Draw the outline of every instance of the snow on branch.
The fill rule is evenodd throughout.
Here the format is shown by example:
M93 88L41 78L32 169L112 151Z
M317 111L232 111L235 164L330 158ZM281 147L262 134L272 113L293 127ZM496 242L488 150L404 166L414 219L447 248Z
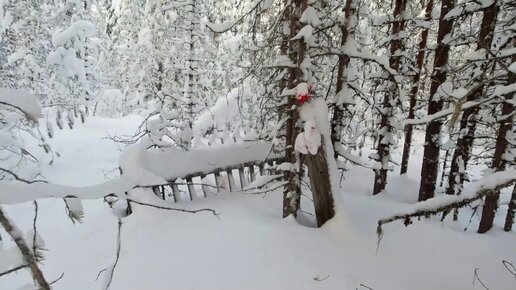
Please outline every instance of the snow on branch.
M264 0L259 0L254 3L254 4L251 9L246 12L241 16L237 19L233 21L227 21L223 23L219 24L207 22L206 25L209 29L216 33L223 33L228 31L241 22L248 16L252 13L259 8L263 1ZM266 10L268 5L265 5L262 10Z
M234 27L237 23L236 21L226 21L228 22L220 23L212 23L210 22L206 23L206 26L211 30L216 33L223 33L230 30L230 29Z
M382 219L378 221L377 232L380 239L383 234L382 226L397 220L404 220L405 227L411 224L411 219L415 217L428 217L435 214L457 208L463 207L490 194L494 194L501 189L509 186L516 181L516 170L512 169L512 170L501 171L494 173L475 182L466 190L464 194L459 196L453 195L447 195L416 203L413 208L404 212Z
M37 97L27 92L21 90L2 88L0 88L0 104L12 107L20 111L30 120L34 122L37 122L41 114L41 107L37 98Z
M32 180L34 181L27 180L23 178L18 176L17 174L10 170L0 167L0 171L6 173L10 175L16 180L26 183L30 184L39 182L43 183L47 183L47 181L43 180Z
M433 121L461 111L487 103L499 97L516 91L516 84L513 84L505 86L497 86L492 94L488 97L482 100L476 101L469 101L462 104L462 100L466 100L469 96L477 92L478 89L494 79L493 77L482 82L477 83L477 84L467 91L467 93L463 95L455 105L447 109L442 110L433 114L422 117L418 119L407 119L403 122L403 126L412 125L419 125L426 124Z
M123 195L123 192L120 180L115 180L97 185L84 187L76 187L59 185L48 183L41 183L43 182L29 184L8 182L0 182L0 204L10 204L21 203L38 199L52 197L56 198L75 197L82 199L99 199L111 193L117 195Z

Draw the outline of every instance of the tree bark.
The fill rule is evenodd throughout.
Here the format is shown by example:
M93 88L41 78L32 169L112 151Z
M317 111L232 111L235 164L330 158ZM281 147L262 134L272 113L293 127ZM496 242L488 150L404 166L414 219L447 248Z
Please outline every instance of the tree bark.
M397 90L393 76L389 77L391 84L391 91L385 94L382 106L383 110L381 117L379 139L377 149L378 161L381 165L379 169L375 169L375 179L373 191L373 196L384 190L387 183L387 174L390 158L390 147L392 140L390 140L394 130L391 120L394 114L394 109L393 104L396 98ZM403 46L402 41L399 37L399 33L404 29L404 20L402 19L406 6L406 0L395 0L394 7L394 21L392 25L392 37L393 39L390 44L390 56L389 63L390 67L396 71L398 71L400 66L400 57L395 54L400 52Z
M477 106L464 110L460 124L460 133L465 132L463 136L459 136L452 160L446 193L450 195L460 194L461 192L465 177L465 169L470 158L471 150L473 145L476 126L476 117L478 114L479 106ZM492 5L484 9L483 17L479 37L477 51L483 48L490 49L493 38L497 15L497 1L494 1ZM466 101L473 101L480 97L484 89L484 86L480 86L477 91L469 96ZM487 70L487 65L483 64L483 70Z
M449 44L443 41L446 36L452 32L453 22L453 18L444 19L449 11L454 8L455 0L443 0L441 4L441 9L437 39L437 46L434 59L434 70L431 83L428 110L427 114L431 115L443 109L443 98L436 96L437 89L446 81L447 75L446 64L447 66L449 55ZM440 151L439 144L439 135L442 124L442 120L434 120L429 123L426 128L425 145L421 175L419 195L419 202L433 197L435 193L436 183L438 171L439 155Z
M515 109L513 104L514 98L514 93L510 93L505 96L505 101L502 106L502 113L499 122L499 128L496 141L494 154L491 168L497 171L501 171L505 170L508 161L503 157L511 145L507 140L508 134L512 131L513 125L513 114ZM484 233L488 231L492 228L495 214L498 206L498 201L500 192L499 190L494 194L486 197L478 230L478 233ZM508 84L514 84L516 81L516 75L513 73L509 73ZM513 37L512 41L513 47L516 47L516 37ZM516 62L516 55L512 55L512 62Z
M283 218L292 215L296 216L299 208L301 192L299 173L291 171L285 171L284 176L286 183L283 194ZM296 103L296 97L292 95L288 97L287 109L286 134L285 162L297 163L298 157L294 150L295 140L299 131L298 127L299 113L295 107ZM288 89L294 89L298 83L302 81L303 76L299 66L303 62L306 46L302 39L298 40L289 40L289 58L296 66L289 69ZM305 10L307 6L307 0L292 0L286 4L291 4L290 17L290 39L294 37L300 29L300 20L301 12Z
M336 160L339 156L339 152L341 145L341 137L344 118L345 104L337 105L338 100L335 100L335 104L332 119L331 136L331 140L334 147L334 156ZM344 20L340 26L341 34L341 38L340 47L342 47L346 44L348 37L350 33L349 28L349 20L351 16L352 11L352 7L351 5L353 0L347 0L344 9ZM341 53L339 56L338 65L336 87L336 95L343 89L344 81L344 74L351 58L345 53Z
M416 65L417 71L413 77L412 84L409 97L409 104L408 119L414 119L414 111L416 104L417 94L419 90L419 84L421 77L421 72L425 59L425 55L428 37L429 29L425 27L421 34L421 38L419 43L418 52L416 60ZM405 128L405 137L403 150L401 164L400 174L405 174L408 169L408 164L410 156L410 151L413 132L413 126L408 124ZM429 0L425 9L425 21L431 21L431 14L433 6L433 0Z
M516 184L513 188L513 190L510 201L509 201L507 213L505 222L504 227L504 231L511 231L513 226L516 209Z

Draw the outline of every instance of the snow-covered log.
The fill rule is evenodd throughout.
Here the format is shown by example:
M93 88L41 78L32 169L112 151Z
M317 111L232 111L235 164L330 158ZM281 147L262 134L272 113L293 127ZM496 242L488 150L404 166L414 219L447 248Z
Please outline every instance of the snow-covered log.
M494 173L475 182L468 187L463 195L457 196L453 196L447 195L426 200L415 204L413 208L378 221L377 232L380 237L383 233L382 225L398 220L404 220L404 223L407 227L411 222L412 218L417 217L428 217L445 211L449 211L453 209L463 207L496 192L501 189L509 186L516 181L516 170L513 169Z

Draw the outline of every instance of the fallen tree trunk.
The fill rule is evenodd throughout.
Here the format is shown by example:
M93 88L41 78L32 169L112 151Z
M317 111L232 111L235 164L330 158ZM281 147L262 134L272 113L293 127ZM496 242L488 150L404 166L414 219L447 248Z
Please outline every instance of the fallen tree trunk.
M428 217L445 211L449 211L453 209L463 207L473 202L481 199L492 194L496 193L503 188L507 187L516 182L516 170L508 170L494 173L491 175L481 179L471 186L473 188L472 193L459 196L449 196L449 195L431 199L417 203L414 209L407 212L398 214L379 220L377 227L377 233L380 238L383 234L382 225L390 223L399 220L404 220L405 227L412 223L412 218L417 217Z

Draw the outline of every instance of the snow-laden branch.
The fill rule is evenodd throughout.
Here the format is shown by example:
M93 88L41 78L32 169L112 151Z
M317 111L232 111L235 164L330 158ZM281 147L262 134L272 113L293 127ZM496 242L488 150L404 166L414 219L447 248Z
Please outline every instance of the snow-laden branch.
M119 179L92 186L80 187L76 187L60 185L49 183L34 183L28 184L8 182L0 182L0 204L10 204L21 203L38 199L52 197L57 198L74 197L82 199L100 199L107 195L112 194L119 196L122 196L124 192L120 181Z
M251 9L250 9L237 19L232 21L225 21L227 22L217 24L208 22L206 25L209 29L216 33L223 33L228 31L241 22L248 16L252 13L257 9L258 9L263 0L258 0L253 4ZM267 9L269 7L263 7L262 11Z
M490 194L494 194L501 189L509 186L516 181L516 169L496 172L473 183L465 191L465 193L459 196L455 195L448 195L437 197L424 201L416 203L411 209L383 219L378 221L377 232L380 238L383 233L382 226L397 220L403 220L406 226L410 224L412 218L417 217L434 215L441 212L448 211L452 209L463 207Z
M462 103L462 101L466 99L477 92L481 87L488 83L492 81L497 78L490 78L478 83L469 89L460 99L457 103L453 106L430 115L425 116L418 119L407 119L403 122L402 126L413 125L422 125L458 112L490 102L501 96L512 93L516 92L516 84L502 85L496 86L492 94L488 97L482 100L476 101L470 101Z
M47 183L47 181L43 180L32 180L34 181L27 180L18 176L18 175L10 170L5 169L0 167L0 172L2 172L6 173L10 175L15 179L22 182L30 184L39 182L43 183Z
M465 104L460 105L460 102L454 106L447 109L442 110L433 114L429 115L416 119L406 119L402 124L403 126L412 125L419 125L426 124L435 120L445 117L454 113L458 111L463 111L469 108L475 107L489 102L495 99L501 95L494 94L489 97L483 100L479 101L470 101L463 103Z
M20 111L30 120L37 123L38 120L41 115L41 107L37 98L37 97L31 94L24 91L12 89L0 88L0 105L8 106Z

